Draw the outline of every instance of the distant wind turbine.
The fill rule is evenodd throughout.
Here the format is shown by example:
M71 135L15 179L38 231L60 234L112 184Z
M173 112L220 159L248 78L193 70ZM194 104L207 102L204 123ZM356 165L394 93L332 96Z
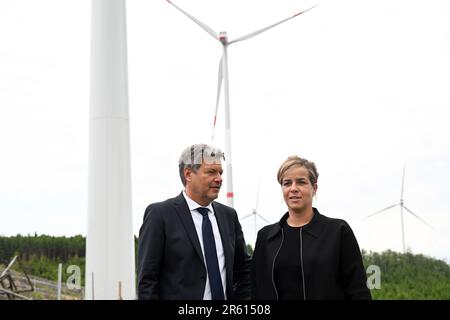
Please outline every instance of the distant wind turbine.
M258 213L259 195L259 181L258 183L256 201L256 203L255 208L251 211L253 212L241 218L241 221L249 217L253 216L254 218L254 223L255 237L257 234L257 218L259 218L264 221L268 223L271 223L261 215Z
M405 254L406 250L405 239L404 224L404 220L403 209L404 209L409 213L426 225L431 228L433 227L430 225L425 221L405 206L403 197L404 193L404 188L405 170L405 166L403 169L402 185L401 188L400 202L389 206L383 209L371 214L363 219L367 219L373 216L388 210L397 206L400 206L401 227L402 231L402 239L403 251Z
M231 137L230 130L230 116L229 95L228 72L227 47L233 43L249 39L274 27L316 7L316 5L294 15L266 27L230 41L228 40L226 32L220 32L218 35L213 29L180 8L169 0L165 0L184 14L222 44L223 48L223 55L220 61L219 66L218 81L216 107L213 125L213 130L212 139L214 139L214 134L217 116L218 105L220 96L222 81L224 82L224 93L225 115L225 143L226 165L227 193L227 204L233 208L234 203L234 199L232 173Z

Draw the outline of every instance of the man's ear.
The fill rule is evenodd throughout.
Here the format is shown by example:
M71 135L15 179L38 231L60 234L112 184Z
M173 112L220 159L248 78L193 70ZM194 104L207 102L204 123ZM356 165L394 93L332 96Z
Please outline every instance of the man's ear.
M191 182L192 179L191 174L192 176L192 171L191 169L186 167L186 169L185 167L183 171L184 177L186 182Z
M313 187L314 191L313 196L315 196L318 188L318 186L316 182Z

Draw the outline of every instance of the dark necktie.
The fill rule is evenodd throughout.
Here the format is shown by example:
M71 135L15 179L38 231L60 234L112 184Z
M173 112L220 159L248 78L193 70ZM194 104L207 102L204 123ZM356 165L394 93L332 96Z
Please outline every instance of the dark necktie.
M213 232L211 223L208 216L209 210L210 209L201 207L196 210L201 213L203 217L202 225L203 243L204 250L208 276L211 290L212 300L224 300L224 294L220 272L218 263L216 246Z

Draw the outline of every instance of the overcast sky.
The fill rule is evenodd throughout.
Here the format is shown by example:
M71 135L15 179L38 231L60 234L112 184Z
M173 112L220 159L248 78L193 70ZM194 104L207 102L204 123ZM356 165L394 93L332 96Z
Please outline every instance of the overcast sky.
M402 170L406 164L404 199L407 207L434 227L429 228L409 214L405 214L405 236L409 250L450 261L450 131L449 127L450 85L450 1L355 0L351 1L321 1L318 7L252 39L231 45L229 49L230 95L235 207L241 217L255 209L258 181L260 186L258 212L272 223L278 220L286 210L276 176L279 165L290 155L298 155L316 162L320 176L318 194L314 204L323 215L345 219L351 225L362 249L376 251L402 249L399 206L365 221L365 216L400 201ZM8 235L33 233L59 235L86 234L90 31L90 0L2 0L0 4L0 234ZM146 205L177 195L182 189L177 170L178 157L185 146L200 142L210 143L216 93L218 65L222 49L220 44L164 0L127 0L129 88L134 233L138 233ZM178 5L217 31L226 31L232 39L283 19L316 3L308 0L172 0ZM224 149L224 108L220 104L215 144ZM254 219L241 220L248 243L254 244ZM224 185L219 200L226 203ZM257 230L265 224L259 219Z

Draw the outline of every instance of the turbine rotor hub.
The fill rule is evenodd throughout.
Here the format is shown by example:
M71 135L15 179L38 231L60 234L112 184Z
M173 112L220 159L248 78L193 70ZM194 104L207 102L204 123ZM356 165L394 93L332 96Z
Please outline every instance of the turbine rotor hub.
M219 33L219 40L223 45L227 45L228 43L227 32L224 31Z

